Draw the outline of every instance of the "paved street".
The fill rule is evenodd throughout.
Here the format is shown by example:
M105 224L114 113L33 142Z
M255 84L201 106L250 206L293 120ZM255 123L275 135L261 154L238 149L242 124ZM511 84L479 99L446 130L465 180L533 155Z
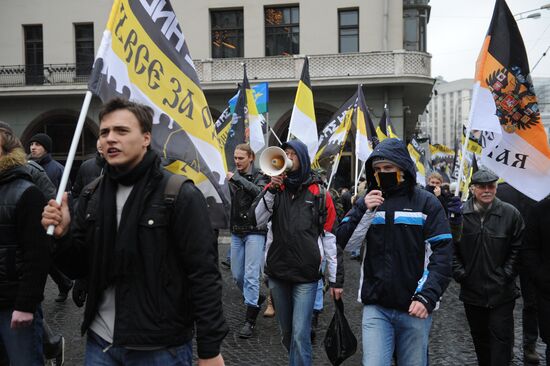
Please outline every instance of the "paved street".
M225 340L222 351L227 365L263 365L286 365L288 361L285 350L280 344L279 333L275 319L271 319L259 317L256 336L247 340L240 339L236 334L244 318L245 309L238 290L232 282L230 272L231 271L221 268L224 285L224 311L231 330ZM430 346L430 364L435 366L458 365L476 365L475 356L462 305L458 298L458 287L453 281L444 296L440 310L435 313L432 328ZM58 291L49 280L43 306L46 319L54 331L61 331L66 339L66 366L82 365L85 341L80 335L80 325L82 317L82 309L78 309L70 299L63 304L58 304L53 301ZM343 365L360 365L361 355L361 334L360 330L361 316L361 305L356 301L359 270L359 262L348 260L346 254L346 287L344 299L346 315L359 342L359 351ZM324 333L332 317L333 307L328 293L325 299L325 309L320 318L318 339L314 345L314 365L330 365L322 344ZM520 299L515 308L516 329L514 365L523 365L521 346L521 313L522 303ZM219 246L220 258L225 256L229 242L227 237L221 237ZM537 350L543 357L544 347L539 343Z

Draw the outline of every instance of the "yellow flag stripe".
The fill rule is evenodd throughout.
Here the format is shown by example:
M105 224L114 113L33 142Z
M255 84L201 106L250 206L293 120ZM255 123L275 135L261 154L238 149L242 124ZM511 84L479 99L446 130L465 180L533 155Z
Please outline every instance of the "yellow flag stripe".
M295 104L300 111L307 116L314 122L316 121L314 109L314 106L312 90L301 80L299 82L294 105Z
M184 73L162 52L145 31L131 10L127 0L121 0L116 13L109 21L112 33L112 48L114 52L127 66L129 80L146 95L155 104L181 126L188 133L212 145L223 155L217 139L205 96L200 87L196 84Z

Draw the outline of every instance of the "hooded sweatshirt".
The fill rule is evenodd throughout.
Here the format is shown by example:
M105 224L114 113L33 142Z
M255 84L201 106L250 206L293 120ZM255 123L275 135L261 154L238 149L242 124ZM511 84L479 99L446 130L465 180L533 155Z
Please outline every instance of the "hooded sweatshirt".
M336 217L336 213L332 199L329 193L325 191L325 203L326 217L321 225L319 218L321 201L319 182L311 175L310 161L306 145L296 139L282 145L282 149L291 148L295 151L300 163L300 169L288 173L280 190L272 194L269 184L253 206L255 214L257 225L265 225L271 220L268 236L273 238L266 250L266 274L271 278L294 283L306 283L318 281L321 277L320 272L322 259L326 257L330 284L334 287L343 287L343 275L342 258L336 246L335 236L331 233Z
M407 312L412 299L422 302L429 312L433 311L450 280L452 256L451 237L449 226L443 207L434 195L416 186L416 174L414 164L403 142L397 139L386 139L377 145L367 161L365 168L369 191L377 188L372 162L381 158L393 161L402 168L404 179L399 185L383 193L384 201L374 212L368 210L363 199L358 199L355 205L342 221L337 230L338 243L347 243L355 230L366 230L366 249L362 264L359 301L365 304L376 304L388 308ZM370 216L370 220L361 220L365 215Z

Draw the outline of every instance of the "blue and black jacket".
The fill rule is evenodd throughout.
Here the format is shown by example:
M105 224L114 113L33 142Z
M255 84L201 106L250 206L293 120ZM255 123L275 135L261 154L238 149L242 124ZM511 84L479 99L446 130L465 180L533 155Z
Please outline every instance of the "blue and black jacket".
M434 195L416 186L416 173L414 165L403 142L397 139L386 139L377 146L366 162L366 177L369 184L369 190L377 189L371 162L378 157L393 161L401 167L404 173L404 181L392 190L384 192L384 203L374 212L368 211L363 198L359 198L354 206L342 221L337 230L337 240L340 245L346 245L355 230L366 230L366 248L364 252L360 282L359 301L365 304L374 304L389 308L407 312L413 298L423 303L430 313L435 309L440 298L450 282L451 274L452 250L450 228L444 209Z

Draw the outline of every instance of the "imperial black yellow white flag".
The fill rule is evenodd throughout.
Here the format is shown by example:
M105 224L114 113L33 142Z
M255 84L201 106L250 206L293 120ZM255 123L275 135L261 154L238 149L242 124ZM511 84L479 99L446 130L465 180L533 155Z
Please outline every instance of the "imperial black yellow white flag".
M378 142L378 137L371 118L361 86L358 84L357 99L357 105L353 121L354 121L356 129L356 137L355 144L356 154L359 160L365 163Z
M384 110L378 126L376 130L379 141L382 141L387 138L398 138L393 127L390 119L389 110L384 105Z
M154 110L152 147L169 163L167 169L191 178L207 199L214 227L224 227L229 199L224 183L227 170L222 148L219 144L214 124L181 28L168 0L115 0L94 64L88 88L105 102L115 96L130 99L150 106Z
M321 132L319 137L318 144L319 147L315 157L312 163L312 168L322 168L329 172L331 172L336 162L337 155L341 152L346 142L351 125L351 114L357 101L357 93L356 93L346 101L342 105L333 115Z
M305 57L301 78L299 82L291 117L289 129L289 140L293 137L303 142L307 147L311 161L314 160L318 147L318 136L313 97L309 73L309 62L307 57Z
M478 92L474 89L472 104L479 106L472 111L471 128L483 131L481 141L483 148L481 164L490 169L519 191L536 200L540 200L550 193L550 150L546 133L542 123L538 104L531 79L527 56L521 35L513 16L504 0L497 0L495 6L490 26L476 65L476 82L479 88ZM492 108L497 118L489 114Z

